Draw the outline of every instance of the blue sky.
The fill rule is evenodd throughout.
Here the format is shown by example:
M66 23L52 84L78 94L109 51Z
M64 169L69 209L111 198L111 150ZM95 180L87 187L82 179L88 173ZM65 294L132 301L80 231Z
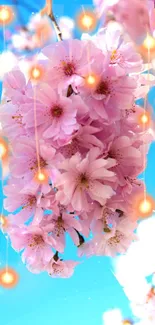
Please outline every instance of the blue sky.
M120 308L125 318L130 316L130 310L128 305L128 301L121 287L118 283L113 274L112 261L108 258L93 258L86 260L77 267L74 276L69 279L52 279L46 274L36 275L30 274L21 262L19 255L13 251L9 245L8 256L9 266L13 267L20 275L20 281L17 287L12 290L7 290L0 287L0 324L7 325L30 325L34 324L39 325L95 325L102 325L102 315L104 311L113 308ZM85 7L92 4L90 0L71 0L64 0L63 4L58 0L53 0L54 4L54 9L56 16L67 15L74 18L76 14L80 9L82 4ZM154 143L151 147L148 158L148 166L146 172L147 191L155 197L155 181L154 164L155 146ZM36 12L39 8L43 7L44 0L19 0L20 6L20 13L23 23L26 23L28 17L32 12ZM0 267L5 267L6 251L6 240L3 234L0 233ZM74 257L75 249L71 244L68 253L68 257ZM0 49L2 52L3 46L2 31L0 31ZM154 106L154 89L150 94L150 101ZM0 0L0 4L13 4L13 1L5 1ZM0 204L2 207L2 192L0 187Z

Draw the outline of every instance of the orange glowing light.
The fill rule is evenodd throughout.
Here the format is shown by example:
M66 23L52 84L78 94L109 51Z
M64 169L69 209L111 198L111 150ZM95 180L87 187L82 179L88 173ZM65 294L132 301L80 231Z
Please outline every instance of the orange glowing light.
M18 275L13 269L9 268L8 269L4 269L0 270L0 285L5 288L10 289L16 286L19 280L19 276Z
M89 75L85 77L85 82L87 87L88 86L90 88L91 88L95 87L99 80L99 79L96 75L91 73L90 75L89 73Z
M146 126L146 127L150 125L151 119L150 113L149 112L145 112L143 113L138 117L138 121L140 125L142 125Z
M147 195L137 199L136 202L135 206L134 209L135 207L135 212L137 216L143 217L143 218L151 216L155 208L155 202L153 198L151 196Z
M3 230L5 230L7 228L8 224L8 219L4 216L0 216L0 224Z
M38 171L35 177L35 179L38 183L42 184L46 184L48 181L48 175L46 171L42 170L40 171Z
M30 79L34 81L38 81L42 79L43 75L43 69L40 65L36 65L32 67L31 68L29 74L30 75Z
M0 159L4 159L7 158L8 154L8 145L5 141L4 139L0 138Z
M147 36L144 41L143 43L143 47L146 49L150 49L151 50L155 49L155 40L151 35L147 35Z
M92 11L86 11L88 12L83 12L80 14L79 15L77 19L77 23L79 28L83 31L89 32L87 31L93 31L95 29L97 22L97 18L94 12Z
M123 325L132 325L131 321L127 320L124 320L122 324Z
M13 19L13 9L12 11L11 7L5 6L0 6L0 24L9 24Z

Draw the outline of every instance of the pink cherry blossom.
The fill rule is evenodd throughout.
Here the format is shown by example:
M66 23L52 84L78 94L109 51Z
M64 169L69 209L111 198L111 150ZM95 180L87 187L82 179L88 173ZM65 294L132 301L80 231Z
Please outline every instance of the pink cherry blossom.
M129 1L123 0L110 0L112 1L106 0L107 1L101 0L94 0L95 5L97 6L98 12L100 16L104 14L104 16L109 9L113 14L116 20L123 25L125 29L133 40L139 42L143 41L147 33L150 29L150 25L148 7L148 1L146 0L133 0Z
M52 138L55 140L59 139L63 139L67 136L70 136L74 131L78 129L78 125L76 119L77 112L77 108L74 102L74 98L67 98L64 96L59 96L56 91L55 91L47 84L42 84L40 87L36 88L36 96L37 100L41 104L37 105L37 126L41 126L44 125L43 138L48 139ZM23 120L27 127L32 128L34 127L34 113L31 105L24 104L27 109L28 113L25 115Z
M10 140L14 140L16 138L20 135L21 136L26 135L27 133L24 126L23 119L23 111L20 106L10 103L6 103L8 104L3 104L1 108L0 115L2 122L3 131L5 135L5 136L10 138Z
M61 169L66 171L60 175L59 179L55 184L58 189L57 197L62 204L67 204L70 202L75 210L79 211L84 209L89 211L90 207L91 200L94 200L102 204L105 204L107 198L111 197L114 193L111 186L104 184L109 180L115 180L115 175L111 170L107 170L116 164L115 159L109 159L97 158L101 155L99 150L91 149L89 153L85 159L81 159L81 157L78 153L71 158L64 161L60 166Z
M97 255L102 255L111 256L113 257L118 253L124 254L130 245L133 240L136 240L136 236L133 231L134 231L136 227L136 223L132 222L127 218L120 218L115 228L110 231L104 231L104 233L100 232L96 234L92 240L92 244L94 247L92 251L91 246L92 245L88 246L88 255L94 252L96 256ZM86 244L83 244L83 248L84 246ZM86 256L87 254L87 249L86 251ZM82 252L82 248L81 246L81 250Z
M4 83L5 94L4 92L5 98L9 101L10 99L12 103L15 104L22 104L25 102L32 102L32 100L28 99L27 95L26 95L28 90L31 86L31 84L26 82L26 79L23 73L18 69L19 70L14 70L10 72L5 75L3 85Z
M29 140L25 137L23 137L19 143L14 144L14 157L11 158L11 162L10 169L13 176L19 178L24 177L29 181L33 179L38 171L38 164L36 152L35 141L31 141ZM40 147L40 166L41 170L46 170L50 178L51 175L51 168L55 154L55 149L51 147L41 144Z
M103 51L104 55L106 55L108 50L108 52L110 56L110 66L112 67L117 76L123 75L127 73L138 72L142 70L142 60L140 54L137 53L132 43L131 42L129 43L125 42L125 41L121 32L119 29L109 28L108 27L105 29L103 29L99 31L99 32L94 39L94 41L97 47Z
M23 186L22 182L18 181L15 178L14 180L10 181L8 185L4 187L4 194L7 196L4 200L4 208L9 212L14 212L21 208L21 211L14 215L11 219L14 224L22 224L26 221L36 213L43 211L39 208L37 208L37 193L33 192L22 193Z
M74 269L78 263L70 258L65 262L64 257L68 243L68 234L73 244L78 248L77 252L78 256L114 256L125 253L136 236L135 231L139 217L137 213L136 205L139 197L143 197L146 190L144 182L138 177L143 173L147 163L147 155L150 145L154 139L153 121L144 126L140 120L140 116L147 111L151 118L153 111L148 103L145 109L137 105L137 100L143 98L146 105L148 89L154 85L154 76L149 77L142 68L142 61L133 44L127 40L122 27L122 32L109 28L100 30L93 37L89 36L87 40L72 40L57 42L43 48L42 53L45 59L38 61L36 55L32 62L31 57L26 61L30 69L34 62L41 63L44 72L42 78L34 82L26 72L27 77L17 68L5 76L2 102L0 114L1 125L1 138L8 137L9 161L10 176L4 188L4 207L9 213L7 220L8 225L4 230L11 239L12 247L22 254L22 259L30 272L37 273L46 271L50 276L66 278L72 276ZM146 0L107 0L94 0L101 14L105 15L105 27L107 22L106 15L110 8L115 19L119 21L134 40L141 40L149 30L149 18L151 7ZM34 30L41 27L42 22L41 18L29 27ZM33 37L27 31L31 43L35 44ZM39 172L45 182L37 177ZM39 44L39 35L35 47Z
M53 243L50 237L50 243L49 245L48 235L41 228L36 226L26 227L20 227L14 226L9 230L9 234L11 241L12 246L15 250L19 252L25 250L22 254L22 260L27 263L29 267L34 266L40 263L47 265L48 261L49 262L53 255L51 243L55 244L53 239Z
M50 61L49 65L48 74L48 81L53 84L51 85L56 88L58 85L58 89L65 89L71 84L73 87L75 83L76 84L80 77L84 76L82 73L84 68L89 65L90 62L94 60L94 55L100 51L91 43L87 44L87 42L82 41L75 39L72 40L67 40L63 42L60 42L55 45L50 45L46 47L42 50L43 54L48 57ZM87 56L89 52L89 57Z
M67 261L59 260L61 259L55 260L53 257L49 263L47 267L47 270L50 276L56 278L56 277L67 278L71 277L73 275L75 266L79 263L78 262L72 261Z
M95 210L94 211L94 218L92 222L91 228L94 234L103 233L103 232L108 233L112 230L110 229L116 228L117 223L118 221L119 213L117 212L113 209L113 210L108 207L96 206Z
M120 119L120 111L131 107L133 103L134 99L133 93L136 88L136 81L134 78L127 76L117 77L114 73L110 68L108 64L103 62L103 57L100 55L98 64L92 63L90 72L85 70L85 76L88 76L90 74L95 75L97 82L92 87L88 87L85 83L85 81L79 86L79 90L82 94L87 104L90 108L90 117L93 119L103 118L104 123L109 123L115 120Z
M65 252L64 251L65 245L65 233L68 232L71 237L72 238L74 243L78 246L79 244L79 237L77 233L77 231L82 231L82 227L77 219L75 219L74 215L66 213L65 212L61 213L60 214L60 211L58 215L52 214L52 215L45 218L44 219L40 224L40 225L44 224L43 225L44 230L49 232L52 236L52 240L55 239L55 248L61 253ZM50 237L49 235L49 239L50 241Z

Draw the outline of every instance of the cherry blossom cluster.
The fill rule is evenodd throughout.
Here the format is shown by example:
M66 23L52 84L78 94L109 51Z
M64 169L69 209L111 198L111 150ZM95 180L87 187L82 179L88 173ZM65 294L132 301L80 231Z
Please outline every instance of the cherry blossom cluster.
M128 1L124 0L94 0L94 3L97 8L97 13L101 16L105 17L108 12L110 12L116 20L124 26L125 30L135 42L141 43L144 39L148 33L152 33L154 36L155 28L155 0L132 0Z
M152 139L149 128L145 129L139 122L140 116L144 113L144 109L135 103L137 99L145 96L146 88L146 79L140 74L143 70L141 56L135 52L132 44L125 42L119 31L114 31L102 30L91 40L79 40L75 39L58 42L43 48L42 52L46 59L35 64L41 64L44 72L42 79L36 82L32 80L26 80L24 75L18 68L7 74L4 79L4 85L3 98L5 102L1 108L0 117L4 133L9 139L11 153L10 162L10 177L7 184L4 188L4 207L9 213L7 231L13 248L22 254L22 259L30 271L35 273L46 271L53 277L70 277L79 261L65 260L63 256L66 246L66 236L70 237L77 249L77 257L94 255L101 256L114 256L119 253L125 253L132 241L136 239L135 231L138 217L135 207L136 199L144 194L144 184L138 177L146 167L146 155ZM44 181L38 178L38 172L45 176Z

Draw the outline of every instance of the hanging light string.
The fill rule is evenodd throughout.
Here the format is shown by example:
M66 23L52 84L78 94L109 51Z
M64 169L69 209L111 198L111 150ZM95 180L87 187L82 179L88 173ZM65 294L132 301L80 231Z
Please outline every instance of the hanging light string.
M150 88L150 73L149 69L150 71L151 62L150 49L150 45L148 41L147 52L147 65L148 63L147 77L148 87L146 95L145 93L144 102L144 116L146 116L148 100L148 96ZM143 156L144 166L145 168L146 160L146 146L144 145ZM144 168L143 176L144 180L145 184L146 182L146 169ZM146 201L146 187L144 187L144 201ZM145 134L146 128L146 123L143 123L143 131ZM147 39L149 34L147 32Z

